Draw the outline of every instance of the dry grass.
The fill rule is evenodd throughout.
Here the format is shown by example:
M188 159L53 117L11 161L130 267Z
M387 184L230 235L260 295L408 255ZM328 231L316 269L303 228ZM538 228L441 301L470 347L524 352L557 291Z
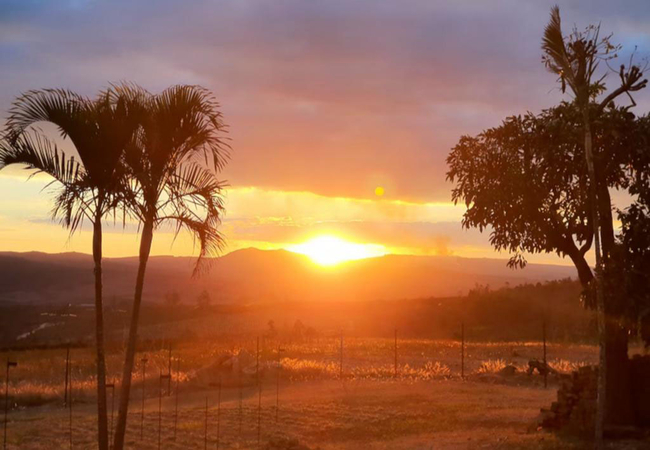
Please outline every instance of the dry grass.
M398 367L395 375L393 339L349 339L344 340L343 379L340 379L340 340L325 339L302 342L262 341L260 366L264 369L261 417L263 441L282 435L325 449L361 448L378 449L467 449L538 449L583 448L581 443L561 440L554 436L534 431L535 418L540 407L548 406L555 396L553 387L545 390L535 383L518 386L460 381L460 346L453 341L398 340ZM68 414L61 406L65 358L65 350L39 350L1 355L18 361L18 367L12 370L10 392L16 409L10 413L9 448L60 448L68 443ZM210 399L210 447L216 443L216 396L214 389L198 382L195 374L224 356L248 355L253 362L256 342L252 339L226 342L207 342L188 344L174 350L174 357L180 357L180 371L172 373L181 385L181 415L178 441L171 440L173 398L163 398L163 449L203 448L204 401L206 394ZM135 398L129 422L128 448L157 448L158 375L168 369L167 350L147 351L145 441L139 442L140 395L142 367L138 357L134 375ZM239 390L234 387L224 387L222 398L220 448L257 448L257 389L244 383L241 410L242 434L239 433ZM93 399L94 395L93 356L91 349L72 350L74 410L73 435L75 448L93 448L95 427ZM494 374L508 364L524 370L528 360L542 356L540 343L523 342L497 344L469 343L466 347L466 374ZM549 363L562 373L597 360L597 347L552 344L548 346ZM108 355L109 379L116 380L122 355L118 352ZM275 419L278 348L282 348L278 424Z
M492 449L509 450L520 449L549 450L589 448L588 444L537 431L534 425L540 404L547 404L555 397L552 389L483 384L453 380L417 381L411 383L338 380L281 383L276 423L276 397L275 384L271 382L263 386L260 416L260 439L262 443L283 436L323 450L346 449L395 450L410 449ZM161 447L167 449L201 449L204 441L205 397L209 397L208 426L208 448L215 448L217 440L217 396L215 391L184 392L180 404L177 440L173 440L174 398L165 398L162 405ZM34 449L66 448L68 444L68 413L61 408L39 409L14 412L9 428L9 448ZM241 408L237 388L223 390L219 418L219 449L257 449L258 397L255 388L243 390ZM127 446L131 449L156 449L158 439L158 400L150 398L145 405L144 439L140 441L140 408L137 402L132 407L127 436ZM93 448L95 424L93 405L77 406L73 413L73 448ZM610 448L643 449L642 443L627 443L625 447L618 446Z
M399 340L397 349L398 357L398 368L396 376L394 363L395 349L393 339L377 339L345 338L343 352L343 378L353 380L388 380L396 378L401 380L420 381L457 377L460 373L460 344L455 341L436 341L420 339ZM340 340L336 338L290 342L267 339L261 341L260 366L274 373L278 359L278 348L282 349L281 364L284 378L294 381L340 379ZM10 390L13 404L19 407L62 402L65 365L65 349L12 352L1 355L19 362L18 368L12 369ZM183 384L196 384L195 375L197 371L212 364L221 357L246 354L254 361L256 345L255 337L186 344L175 349L173 354L172 375ZM496 373L506 365L514 365L520 370L525 370L528 360L542 357L541 343L529 342L499 343L470 343L465 348L465 374L479 374ZM91 401L95 394L94 355L92 349L71 349L73 396L78 401ZM582 345L548 344L549 363L557 370L565 373L597 360L597 347ZM146 383L148 396L156 396L158 374L168 372L168 354L166 349L147 351ZM119 380L122 352L112 352L107 355L108 381L113 382ZM142 364L138 356L134 371L134 388L139 390L142 382ZM176 372L177 358L180 358L180 372Z

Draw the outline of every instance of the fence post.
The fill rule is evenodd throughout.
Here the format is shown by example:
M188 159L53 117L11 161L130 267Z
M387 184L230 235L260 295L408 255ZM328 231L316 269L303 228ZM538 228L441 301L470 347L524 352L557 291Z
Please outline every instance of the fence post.
M74 448L73 447L72 424L72 419L73 397L72 395L73 391L73 384L71 360L69 360L69 367L68 371L69 375L69 380L68 387L69 391L68 395L69 417L69 441L70 449Z
M112 448L112 440L113 426L114 408L115 388L115 384L113 383L110 383L106 384L106 389L110 388L111 390L111 412L109 438L109 449Z
M239 399L238 404L238 438L241 443L242 437L242 426L243 404L243 398L242 375L242 349L240 345L238 361L238 371L237 375L238 379L238 395Z
M464 358L465 354L464 350L465 344L465 335L464 322L461 322L461 379L464 379Z
M142 388L141 411L141 429L140 440L144 439L143 438L144 422L144 410L145 396L146 368L147 358L142 358L141 361L143 365L142 372Z
M542 323L542 327L543 347L543 352L544 374L544 387L547 388L547 380L548 372L547 357L546 334L546 319L544 316Z
M69 344L66 349L65 375L64 388L64 406L68 407L67 406L68 398L68 391L69 369L69 365L70 349Z
M278 344L278 364L277 368L276 391L276 415L275 420L277 425L278 420L279 408L279 393L280 383L281 361L281 352L284 351Z
M158 369L160 370L159 378L158 395L159 399L158 418L158 450L160 450L161 446L161 428L162 422L161 418L162 412L162 379L163 381L162 369Z
M216 446L216 450L219 450L220 440L220 418L221 396L221 392L222 386L221 377L218 384L218 391L217 412L217 433L216 440L217 438Z
M343 331L341 328L340 343L340 375L339 373L340 379L343 379L343 344L344 346L343 339Z
M256 347L256 381L259 385L260 379L259 369L260 353L260 340L259 336L257 336Z
M159 400L158 423L158 448L161 449L161 438L162 416L162 383L163 379L170 379L170 374L162 374L162 369L160 369L159 386L158 395L159 393Z
M173 440L176 441L177 433L178 410L179 390L180 367L180 358L178 358L177 363L176 387L175 398L175 404L174 427L174 431Z
M8 397L9 389L9 372L11 367L16 367L18 362L14 362L7 360L6 369L6 383L5 396L4 419L4 431L3 444L3 448L6 449L7 439L7 427L8 409L9 395Z
M208 397L206 394L205 403L205 417L204 438L204 450L207 450L208 434Z
M257 435L257 445L259 450L261 443L261 407L262 389L262 385L258 377L258 414Z
M398 372L398 367L397 360L398 362L397 351L397 328L395 328L394 333L394 377L397 378Z
M168 381L167 392L167 396L171 396L171 380L172 360L172 344L170 340L169 344L168 357Z

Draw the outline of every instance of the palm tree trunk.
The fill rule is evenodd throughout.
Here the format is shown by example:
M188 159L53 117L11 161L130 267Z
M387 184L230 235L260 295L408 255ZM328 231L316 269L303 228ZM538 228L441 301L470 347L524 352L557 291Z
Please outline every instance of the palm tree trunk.
M139 262L131 320L129 332L121 385L118 416L115 433L113 450L122 450L124 445L126 427L131 385L137 340L137 334L140 309L142 298L146 268L151 248L153 236L153 219L145 221L143 228L140 245Z
M97 396L98 418L98 445L100 450L108 450L108 431L107 408L106 385L106 370L104 340L104 326L103 309L102 286L102 235L101 208L99 208L94 220L93 235L93 252L95 287L96 341L97 371Z
M594 281L595 285L597 318L599 339L599 364L595 429L595 439L596 449L604 448L603 438L605 421L607 385L607 333L604 292L601 280L602 270L602 260L600 234L599 205L597 198L597 182L593 155L591 130L588 106L588 102L582 108L583 115L585 155L589 177L589 197L592 213L596 262L596 267Z

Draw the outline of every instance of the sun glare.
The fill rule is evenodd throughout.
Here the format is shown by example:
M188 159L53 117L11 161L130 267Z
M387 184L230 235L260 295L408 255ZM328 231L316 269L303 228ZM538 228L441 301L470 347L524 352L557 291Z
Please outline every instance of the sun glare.
M328 236L326 235L313 238L306 242L293 245L287 248L290 251L308 256L312 260L317 263L324 266L331 266L346 261L383 256L387 253L385 246L377 244L363 244L350 242L334 236Z

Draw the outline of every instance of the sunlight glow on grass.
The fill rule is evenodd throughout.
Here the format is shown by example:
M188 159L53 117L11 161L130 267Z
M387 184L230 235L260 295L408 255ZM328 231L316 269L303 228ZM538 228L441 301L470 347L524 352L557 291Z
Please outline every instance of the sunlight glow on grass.
M350 242L334 236L324 235L313 238L306 242L289 246L287 250L307 256L317 263L324 266L331 266L346 261L382 256L388 253L386 249L383 245L375 244L363 244Z

